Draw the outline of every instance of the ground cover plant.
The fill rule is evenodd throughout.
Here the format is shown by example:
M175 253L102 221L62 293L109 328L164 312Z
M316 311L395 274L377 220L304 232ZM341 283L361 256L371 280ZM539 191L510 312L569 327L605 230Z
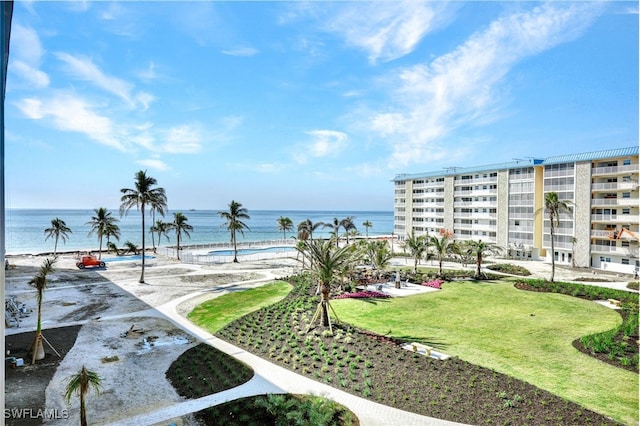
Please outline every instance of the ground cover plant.
M209 408L200 412L196 415L204 424L214 426L278 425L285 426L291 425L338 426L355 426L359 425L357 418L353 413L343 406L325 398L315 396L297 395L284 395L268 394L270 395L243 398Z
M640 287L640 282L638 281L632 281L627 284L627 288L638 291Z
M639 299L637 293L601 287L572 283L553 283L542 280L521 280L516 283L516 287L525 290L544 292L553 292L570 295L588 300L612 300L620 303L620 313L622 320L620 325L610 330L581 337L573 342L574 347L583 352L595 357L604 362L633 371L638 372L639 356L638 346L639 336L638 332L639 324Z
M530 271L525 268L521 266L511 264L497 263L492 264L488 265L487 269L508 274L522 276L529 276L531 275Z
M509 375L455 357L445 361L437 360L400 348L402 341L430 342L429 336L424 336L424 327L418 332L393 338L381 335L397 326L410 323L414 318L398 315L390 321L383 320L385 330L378 333L364 332L343 323L334 327L334 336L324 327L314 327L306 333L317 306L316 288L307 277L295 277L293 290L286 298L276 304L257 310L234 321L217 333L220 337L284 367L342 390L388 405L426 415L469 424L615 424L616 422ZM348 299L332 301L340 319L346 320L345 311L357 304L381 309L401 298L389 299ZM436 321L441 323L450 316L450 312L445 315L440 314ZM418 309L421 316L430 309ZM615 325L615 318L610 320L611 326ZM338 308L342 303L346 309Z
M253 370L245 364L214 348L203 343L196 346L186 351L175 361L171 365L165 375L180 395L190 398L197 398L236 387L250 380L254 374Z

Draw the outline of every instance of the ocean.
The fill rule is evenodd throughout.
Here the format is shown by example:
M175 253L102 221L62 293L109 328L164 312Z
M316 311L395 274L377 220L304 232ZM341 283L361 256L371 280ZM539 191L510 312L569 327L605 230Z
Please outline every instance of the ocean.
M95 213L93 209L64 209L60 210L34 209L6 209L5 214L5 246L7 255L53 253L55 241L52 237L46 240L44 230L51 226L51 220L60 217L72 231L65 243L60 239L58 243L58 252L70 252L91 250L98 251L98 235L87 236L91 228L87 223ZM310 211L248 210L250 219L244 221L251 230L245 230L244 236L238 234L238 242L247 242L273 240L280 240L284 237L282 231L278 231L277 219L282 216L291 218L295 230L286 233L287 239L297 235L297 227L300 222L309 219L314 223L319 222L331 223L334 218L342 219L351 216L360 234L364 236L368 230L361 224L368 220L373 226L368 229L369 236L391 235L393 231L393 211ZM188 219L187 223L193 226L190 238L182 236L181 245L190 245L229 242L230 236L216 210L183 210L182 212ZM141 219L139 211L133 210L121 218L117 210L110 210L113 216L119 219L121 236L119 241L114 241L118 247L123 247L126 240L141 246ZM314 232L314 237L328 237L331 228L319 229ZM169 242L164 236L160 245L165 246L175 244L175 235L170 235ZM156 220L173 221L173 209L163 217L156 215ZM152 247L152 237L149 233L145 238L146 247ZM147 228L153 223L148 215L145 223ZM103 251L107 243L103 239Z

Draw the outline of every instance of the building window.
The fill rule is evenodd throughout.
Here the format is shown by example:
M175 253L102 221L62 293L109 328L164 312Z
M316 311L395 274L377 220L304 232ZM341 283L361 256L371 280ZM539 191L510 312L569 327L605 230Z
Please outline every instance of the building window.
M629 241L621 241L621 246L624 247L629 247L630 245Z
M630 263L629 259L625 258L623 258L622 260L621 258L621 263L624 265L629 265Z
M623 161L623 165L631 165L631 160L629 159L624 159Z
M630 198L631 196L630 192L623 192L622 197L623 198Z
M520 226L520 221L518 220L516 220L514 224L516 226Z
M630 213L630 209L628 208L623 208L622 210L622 214L625 215L629 215Z

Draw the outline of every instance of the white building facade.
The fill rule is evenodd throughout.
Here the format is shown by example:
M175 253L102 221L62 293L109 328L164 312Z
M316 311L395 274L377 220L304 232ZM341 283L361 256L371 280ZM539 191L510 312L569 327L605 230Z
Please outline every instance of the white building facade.
M504 248L509 256L516 258L534 259L554 257L557 263L633 274L640 266L638 249L639 221L639 164L638 147L607 150L465 168L451 168L439 171L416 174L401 174L394 177L394 234L401 240L410 235L436 235L443 230L451 231L457 240L481 240L494 243ZM556 192L559 199L570 203L573 212L561 214L555 229L554 253L551 253L549 217L544 210L545 193Z

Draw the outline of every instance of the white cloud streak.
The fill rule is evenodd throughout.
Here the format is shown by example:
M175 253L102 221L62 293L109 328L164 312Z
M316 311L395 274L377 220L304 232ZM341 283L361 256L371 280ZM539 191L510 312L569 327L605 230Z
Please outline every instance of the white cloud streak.
M500 102L499 88L509 71L521 60L578 37L594 19L600 9L599 5L587 3L545 4L524 12L519 12L497 19L484 30L474 34L463 44L451 52L439 57L427 64L421 64L395 71L389 80L394 87L392 109L369 116L369 127L380 135L389 139L393 150L391 162L395 167L441 159L446 151L440 147L444 138L458 127L491 121L491 115Z
M306 164L310 158L320 158L337 155L345 149L348 144L348 135L342 132L329 130L312 130L305 133L311 137L308 141L298 145L294 152L293 156L294 160L300 164Z

